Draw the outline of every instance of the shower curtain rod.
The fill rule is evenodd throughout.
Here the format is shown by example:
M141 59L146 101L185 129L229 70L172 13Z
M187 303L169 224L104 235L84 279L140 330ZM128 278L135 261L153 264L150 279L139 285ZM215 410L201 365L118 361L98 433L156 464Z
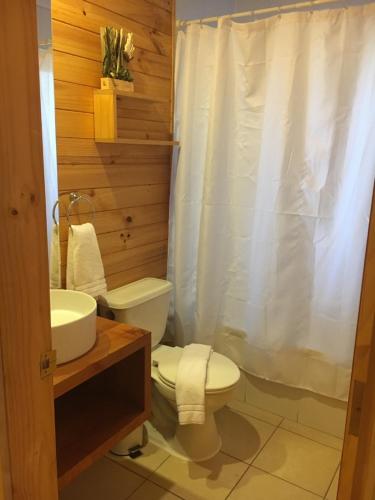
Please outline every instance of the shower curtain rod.
M292 9L297 9L309 7L312 9L319 5L326 5L341 4L344 8L348 8L347 2L342 0L312 0L308 1L288 3L283 5L258 9L253 9L248 11L220 16L189 20L177 20L177 26L182 26L191 24L202 23L217 22L221 18L227 18L231 19L252 16L256 16L260 14L273 13L278 13L280 14L285 11L289 11Z

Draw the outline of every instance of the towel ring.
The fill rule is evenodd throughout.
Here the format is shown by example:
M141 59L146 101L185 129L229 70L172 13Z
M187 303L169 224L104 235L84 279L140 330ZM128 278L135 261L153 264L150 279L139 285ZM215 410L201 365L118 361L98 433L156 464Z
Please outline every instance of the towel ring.
M71 219L72 211L73 206L81 201L85 201L90 204L91 210L91 223L93 223L95 219L95 209L94 204L90 196L85 194L81 194L76 192L73 192L69 194L69 196L70 202L66 212L66 215L69 227L72 229Z
M58 223L56 219L56 209L59 204L59 200L56 200L56 201L53 206L52 213L52 217L55 224L56 225L58 225Z

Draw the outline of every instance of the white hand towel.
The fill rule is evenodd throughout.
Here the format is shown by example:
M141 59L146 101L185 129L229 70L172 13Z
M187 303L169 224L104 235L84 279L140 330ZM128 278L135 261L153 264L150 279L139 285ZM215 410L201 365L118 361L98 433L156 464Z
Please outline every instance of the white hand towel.
M86 223L81 225L72 225L69 230L67 264L67 288L84 292L94 297L107 293L107 286L104 274L104 270L101 256L94 227L91 223Z
M183 353L178 366L176 382L176 398L179 420L180 425L193 424L203 424L205 421L205 391L208 363L212 350L211 346L199 344L190 344L184 348Z
M50 258L50 289L57 289L61 288L61 260L60 247L59 228L59 224L54 224L52 230L49 260Z

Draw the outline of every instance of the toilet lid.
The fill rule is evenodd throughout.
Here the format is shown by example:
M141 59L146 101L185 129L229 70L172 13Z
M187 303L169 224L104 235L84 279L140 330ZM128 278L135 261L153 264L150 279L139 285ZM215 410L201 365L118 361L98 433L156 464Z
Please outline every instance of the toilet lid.
M218 392L229 388L235 385L238 381L240 377L240 372L235 363L225 356L215 352L213 352L208 363L206 385L206 392ZM179 362L183 352L183 349L179 347L175 347L164 353L164 355L159 357L158 362L158 370L160 378L169 386L175 386Z

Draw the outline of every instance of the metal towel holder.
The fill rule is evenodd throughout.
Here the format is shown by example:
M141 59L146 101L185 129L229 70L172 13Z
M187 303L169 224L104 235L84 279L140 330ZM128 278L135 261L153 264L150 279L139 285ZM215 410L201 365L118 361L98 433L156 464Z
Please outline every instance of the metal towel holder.
M52 217L55 225L56 225L57 227L58 223L56 219L56 209L59 204L59 200L56 200L56 201L53 206L52 213Z
M95 207L93 202L90 196L86 194L82 194L78 192L72 192L69 194L69 198L70 202L66 211L66 215L69 227L72 228L71 219L73 206L81 201L86 201L84 202L90 203L89 204L91 208L91 223L94 223L95 217Z

